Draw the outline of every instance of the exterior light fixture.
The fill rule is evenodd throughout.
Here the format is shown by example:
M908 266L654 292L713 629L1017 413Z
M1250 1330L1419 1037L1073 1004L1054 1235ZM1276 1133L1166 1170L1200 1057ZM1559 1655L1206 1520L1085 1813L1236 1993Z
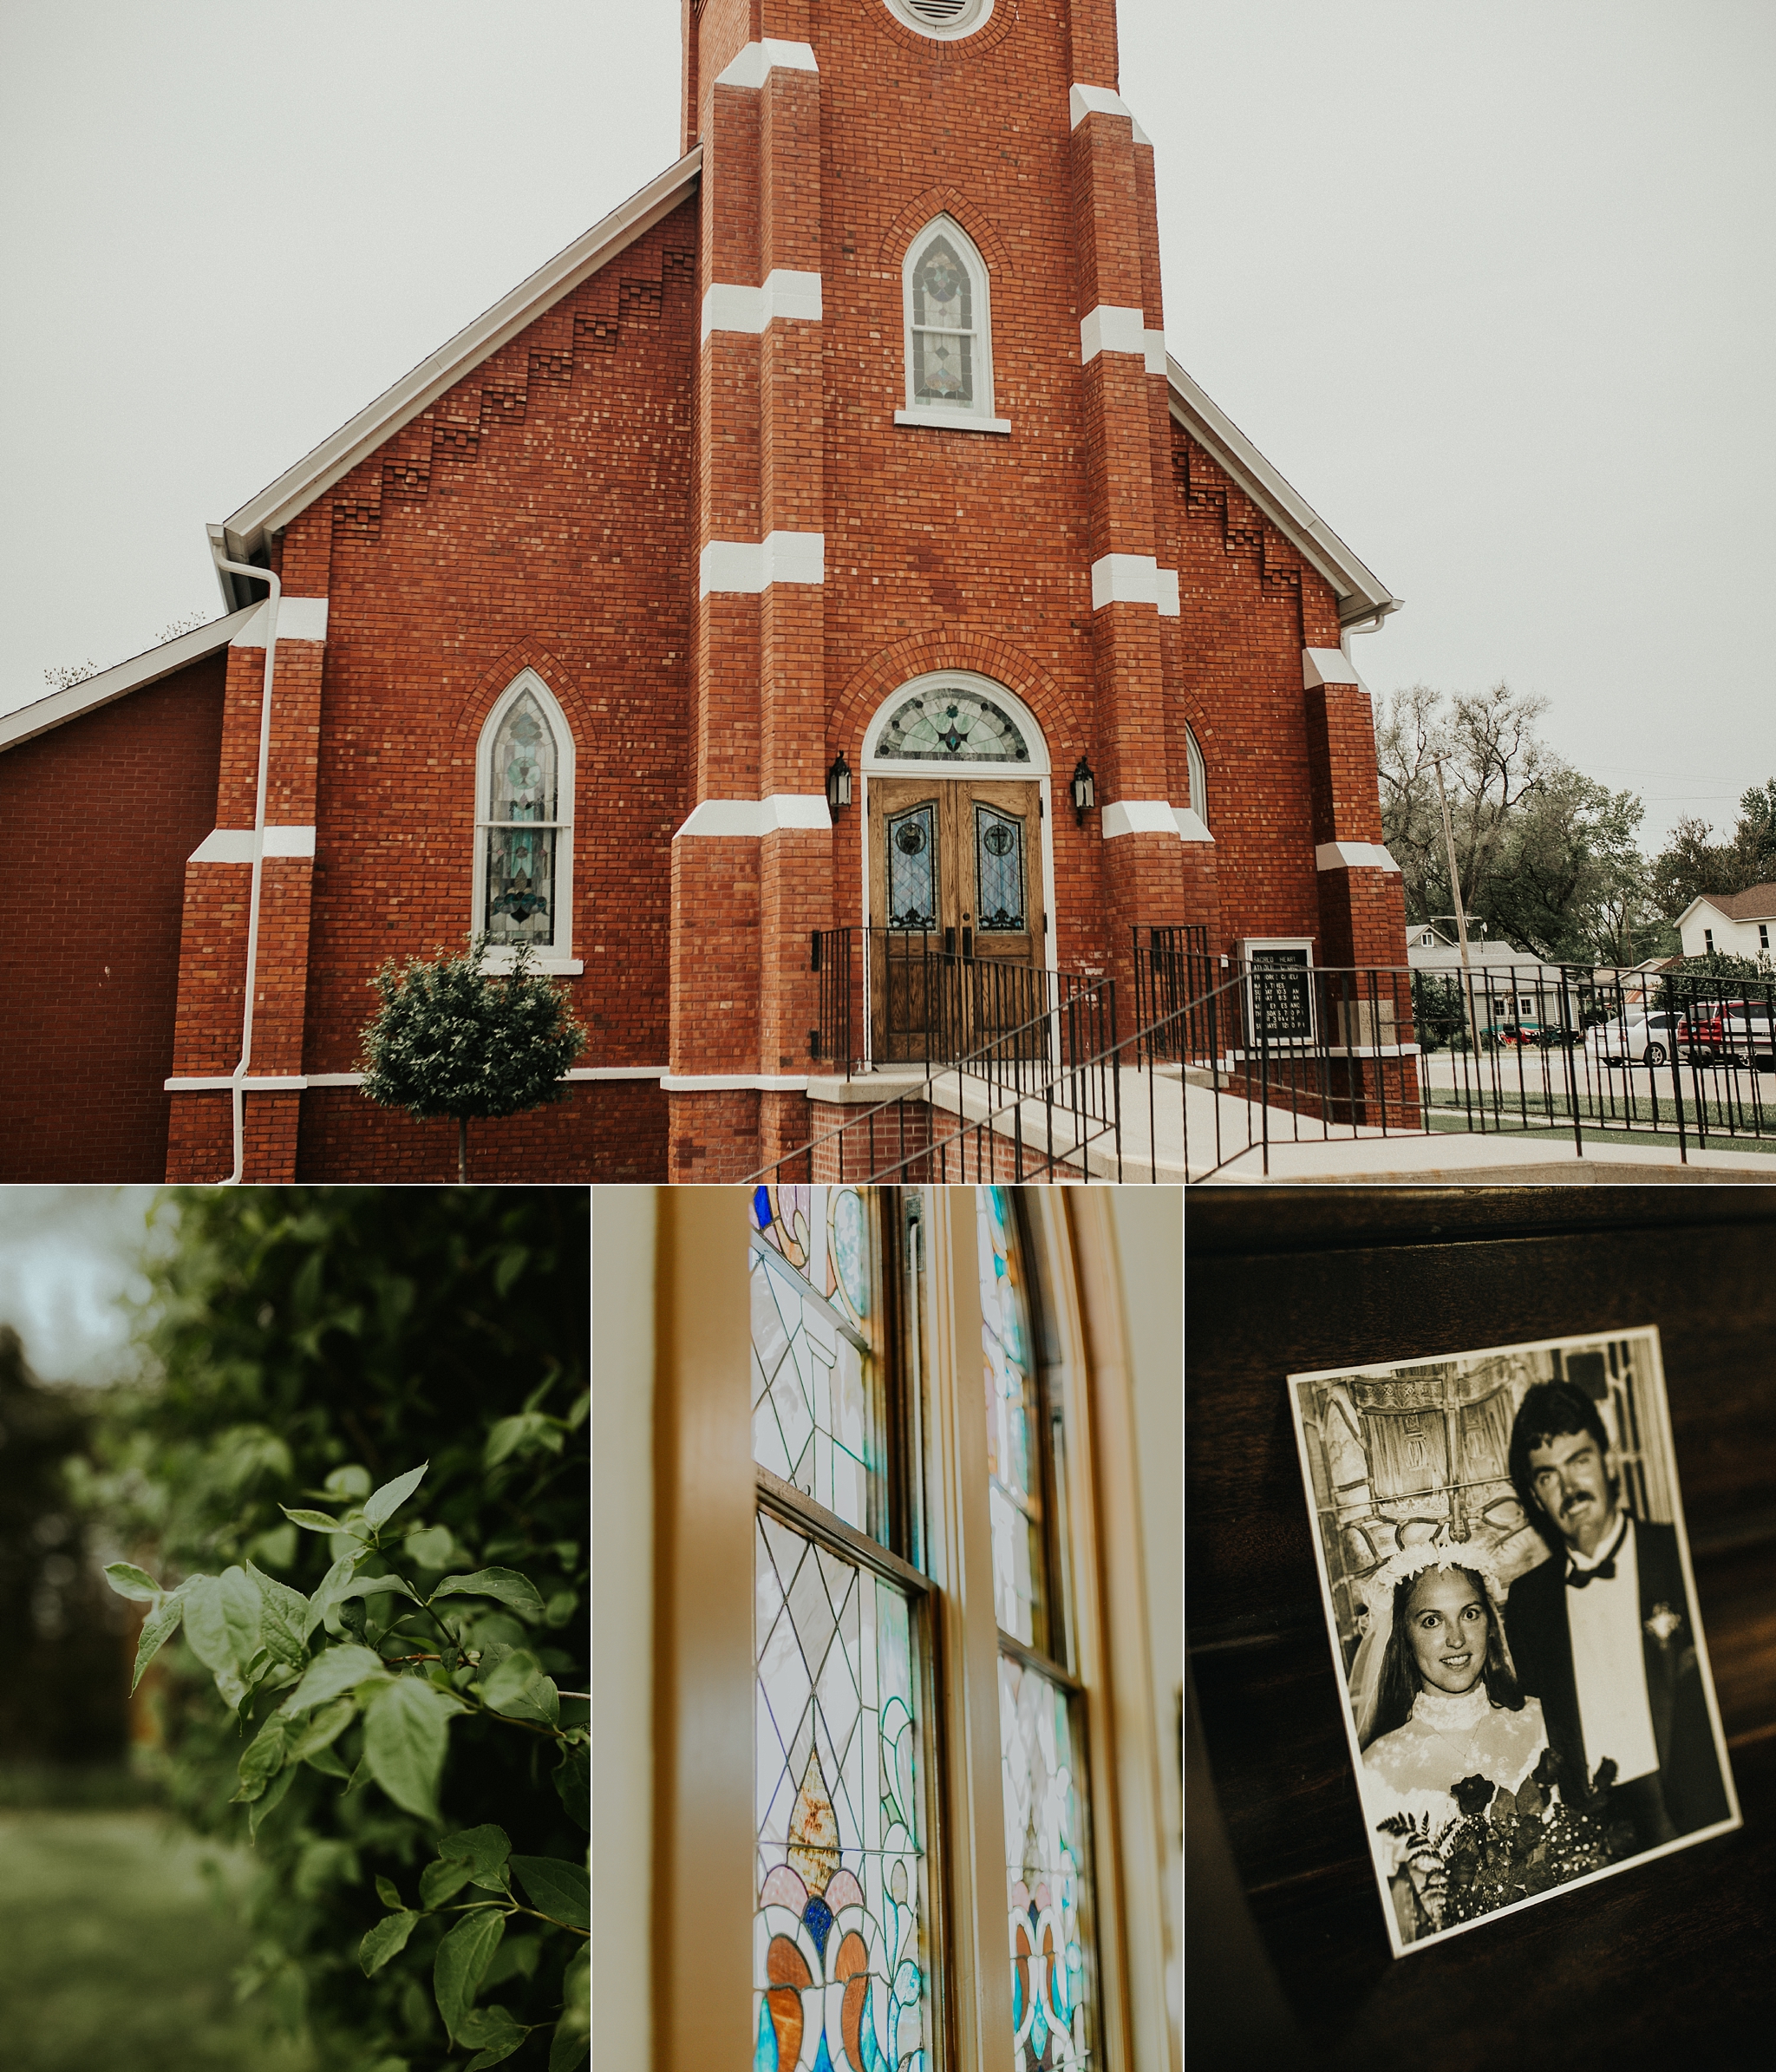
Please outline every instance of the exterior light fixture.
M1086 757L1082 755L1077 761L1071 782L1071 794L1078 824L1082 827L1085 814L1094 807L1094 775Z
M852 800L852 774L841 750L832 763L826 775L826 795L829 809L833 814L851 806Z

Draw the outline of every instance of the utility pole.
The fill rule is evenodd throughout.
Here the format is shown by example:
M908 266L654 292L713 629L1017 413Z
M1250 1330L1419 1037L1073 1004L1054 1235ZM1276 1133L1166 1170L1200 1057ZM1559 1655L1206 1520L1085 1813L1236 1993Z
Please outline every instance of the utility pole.
M1479 1049L1479 1035L1472 994L1469 941L1452 823L1443 778L1442 757L1433 758L1436 776L1459 947L1465 1006L1470 1041L1477 1057Z

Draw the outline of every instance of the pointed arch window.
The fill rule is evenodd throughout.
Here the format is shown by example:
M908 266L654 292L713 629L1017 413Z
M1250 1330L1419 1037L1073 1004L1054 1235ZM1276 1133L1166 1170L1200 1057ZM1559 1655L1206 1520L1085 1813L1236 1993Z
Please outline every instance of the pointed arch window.
M1192 729L1186 723L1185 730L1189 791L1188 805L1206 829L1209 823L1206 768L1200 747Z
M977 247L952 217L940 215L914 239L904 263L903 284L906 375L906 408L896 414L897 422L1009 432L1009 423L995 416L989 274Z
M578 973L584 966L571 954L573 742L559 705L535 670L526 669L498 699L482 730L478 750L473 928L488 938L492 967L513 958L527 943L543 971Z

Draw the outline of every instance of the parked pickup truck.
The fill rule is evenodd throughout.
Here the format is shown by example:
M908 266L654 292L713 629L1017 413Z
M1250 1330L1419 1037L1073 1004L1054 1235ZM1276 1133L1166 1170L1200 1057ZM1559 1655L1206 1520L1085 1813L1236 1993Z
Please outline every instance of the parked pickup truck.
M1707 1062L1717 1059L1751 1064L1762 1072L1776 1071L1776 1016L1768 1000L1712 1003L1694 1008L1680 1020L1676 1033L1678 1043L1694 1061Z

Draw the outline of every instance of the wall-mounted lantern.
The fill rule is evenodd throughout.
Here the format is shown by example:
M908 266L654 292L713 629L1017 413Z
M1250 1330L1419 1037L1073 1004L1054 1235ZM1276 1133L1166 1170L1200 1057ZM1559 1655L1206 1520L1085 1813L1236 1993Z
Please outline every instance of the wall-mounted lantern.
M1082 827L1085 814L1094 807L1094 775L1086 757L1082 755L1077 761L1071 782L1071 794L1075 811L1077 823Z
M826 777L826 794L830 812L834 814L851 806L852 800L852 774L841 750L830 766Z

